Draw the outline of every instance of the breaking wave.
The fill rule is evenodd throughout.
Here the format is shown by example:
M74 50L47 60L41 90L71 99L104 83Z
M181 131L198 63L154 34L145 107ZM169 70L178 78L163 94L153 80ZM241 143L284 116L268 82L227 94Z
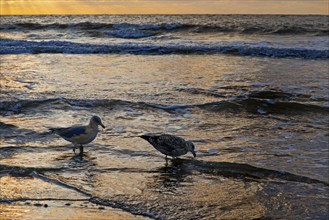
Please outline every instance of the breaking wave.
M62 41L28 41L24 40L2 39L0 43L0 54L33 54L52 53L75 54L128 54L153 55L176 54L226 54L248 56L273 57L278 58L290 57L310 59L324 59L329 58L329 49L290 48L281 48L266 46L259 44L249 44L241 42L219 42L195 43L191 42L167 43L135 43L103 44L77 43Z

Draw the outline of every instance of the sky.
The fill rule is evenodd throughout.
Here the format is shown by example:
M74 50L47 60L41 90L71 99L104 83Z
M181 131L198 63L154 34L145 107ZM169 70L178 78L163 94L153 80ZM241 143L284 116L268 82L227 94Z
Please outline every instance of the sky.
M0 15L47 14L322 14L329 15L329 0L0 0Z

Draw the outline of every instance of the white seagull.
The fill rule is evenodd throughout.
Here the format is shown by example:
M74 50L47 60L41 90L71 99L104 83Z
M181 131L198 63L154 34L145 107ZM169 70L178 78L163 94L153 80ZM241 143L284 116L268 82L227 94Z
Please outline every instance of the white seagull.
M102 126L104 129L105 127L98 116L93 116L90 120L89 124L85 126L77 125L65 128L50 128L50 131L57 134L74 145L73 150L75 154L75 149L78 145L80 151L79 155L83 155L83 144L87 144L93 141L96 137L98 133L98 125Z
M143 139L144 139L149 142L152 146L163 154L166 155L166 159L167 161L167 156L170 156L174 158L186 154L187 152L191 152L192 153L194 157L196 157L195 148L194 144L190 141L186 141L182 138L177 136L166 134L159 135L155 135L149 134L151 135L145 135L139 136Z

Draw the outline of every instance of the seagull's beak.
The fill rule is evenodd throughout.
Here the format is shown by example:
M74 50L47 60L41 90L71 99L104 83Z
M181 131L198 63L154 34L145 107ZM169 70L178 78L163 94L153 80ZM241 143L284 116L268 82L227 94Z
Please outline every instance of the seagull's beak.
M101 122L100 125L101 126L105 129L105 127Z

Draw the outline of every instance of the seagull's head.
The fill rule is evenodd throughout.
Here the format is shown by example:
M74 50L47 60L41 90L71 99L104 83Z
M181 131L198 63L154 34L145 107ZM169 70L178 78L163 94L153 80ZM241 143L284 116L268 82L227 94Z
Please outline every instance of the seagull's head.
M193 145L192 141L187 141L188 149L193 155L195 157L196 157L195 148L194 143Z
M105 127L102 122L100 118L101 117L95 116L94 115L91 119L91 123L95 123L94 124L102 126L104 129Z

